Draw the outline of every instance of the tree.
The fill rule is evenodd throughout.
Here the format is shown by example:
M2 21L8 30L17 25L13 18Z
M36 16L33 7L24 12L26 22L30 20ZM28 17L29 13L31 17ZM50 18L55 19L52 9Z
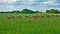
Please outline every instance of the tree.
M18 10L14 10L16 11L12 11L12 13L20 13L20 11Z
M43 13L41 12L37 10L36 9L36 13Z
M60 11L56 9L49 9L51 10L46 10L46 13L60 13Z
M50 13L50 10L46 10L46 13Z
M36 13L34 11L27 9L24 9L20 12L22 13L29 14Z

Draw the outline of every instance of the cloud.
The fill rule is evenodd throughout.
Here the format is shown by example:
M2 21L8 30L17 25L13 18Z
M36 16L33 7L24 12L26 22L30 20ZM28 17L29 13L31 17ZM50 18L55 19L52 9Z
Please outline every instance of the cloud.
M47 2L41 2L44 4L50 4L54 2L49 1Z
M21 4L24 5L22 4L26 5L28 5L26 4L30 5L35 1L33 0L21 0L19 1L20 0L16 1L17 4Z
M60 5L58 3L51 1L47 1L49 2L42 2L39 4L43 6L54 5Z
M17 0L0 0L0 2L15 2Z
M10 10L13 10L14 9L14 5L0 5L0 11L8 10L6 11Z
M25 8L34 10L38 10L45 11L47 9L56 8L57 10L60 6L60 1L54 0L0 0L0 12L2 10L6 11L4 10L20 10Z

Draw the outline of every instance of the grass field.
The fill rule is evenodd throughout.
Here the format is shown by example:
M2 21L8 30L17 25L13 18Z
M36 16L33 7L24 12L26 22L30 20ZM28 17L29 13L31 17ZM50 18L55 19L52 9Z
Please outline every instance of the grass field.
M60 34L60 15L57 17L51 17L53 16L47 17L45 15L47 14L0 14L0 34ZM40 15L44 16L43 18L39 18L36 20L32 20L25 17L26 16L34 16L35 15L42 16ZM6 16L14 16L16 18L9 19L8 20ZM17 16L22 16L22 18L17 18Z

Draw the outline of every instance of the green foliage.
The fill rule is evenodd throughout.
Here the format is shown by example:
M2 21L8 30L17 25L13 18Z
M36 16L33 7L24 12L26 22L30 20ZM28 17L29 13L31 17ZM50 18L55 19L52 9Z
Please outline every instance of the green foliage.
M13 13L9 11L5 12L0 12L1 13Z
M56 9L49 9L51 10L46 10L46 13L60 13L60 11Z
M36 13L43 13L41 12L37 10L36 9Z
M55 18L56 17L51 18L53 17L46 18L48 17L44 18L39 18L38 20L34 21L35 20L31 21L27 18L24 17L28 15L29 17L30 15L33 16L37 14L31 14L33 15L29 14L20 14L14 13L16 14L0 14L0 34L60 34L60 16ZM11 19L7 19L6 16L10 16L11 15L17 17L18 16L22 16L24 18L17 18ZM41 15L44 16L46 15L44 14L45 15L39 14L40 17Z
M36 12L33 11L28 9L24 9L20 12L26 14L31 14Z
M26 9L21 10L23 11L16 10L12 11L0 12L1 13L20 13L27 14L31 14L36 13L32 10Z
M11 12L13 13L20 13L20 11L18 10L14 11Z
M35 11L27 9L22 9L24 10L19 11L21 10L17 10L9 11L1 11L0 13L17 13L24 14L28 14L39 13L44 13L42 12L41 12L38 10ZM51 10L46 10L46 13L56 13L54 14L60 13L60 11L56 9L49 9Z

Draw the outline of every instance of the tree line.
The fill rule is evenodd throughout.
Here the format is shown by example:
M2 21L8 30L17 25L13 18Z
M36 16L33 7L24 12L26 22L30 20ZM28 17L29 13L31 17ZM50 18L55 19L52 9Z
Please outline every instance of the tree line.
M54 9L49 9L51 10L46 10L46 13L56 13L54 14L59 13L60 13L60 10Z
M27 9L24 9L20 11L19 10L11 11L2 12L2 10L0 13L18 13L27 14L38 13L44 13L38 10L35 11ZM46 13L60 13L60 11L56 9L49 9L51 10L46 10Z
M7 11L5 12L1 11L0 13L17 13L28 14L37 13L41 13L41 12L37 10L35 11L27 9L24 9L20 11L19 10L11 11Z

